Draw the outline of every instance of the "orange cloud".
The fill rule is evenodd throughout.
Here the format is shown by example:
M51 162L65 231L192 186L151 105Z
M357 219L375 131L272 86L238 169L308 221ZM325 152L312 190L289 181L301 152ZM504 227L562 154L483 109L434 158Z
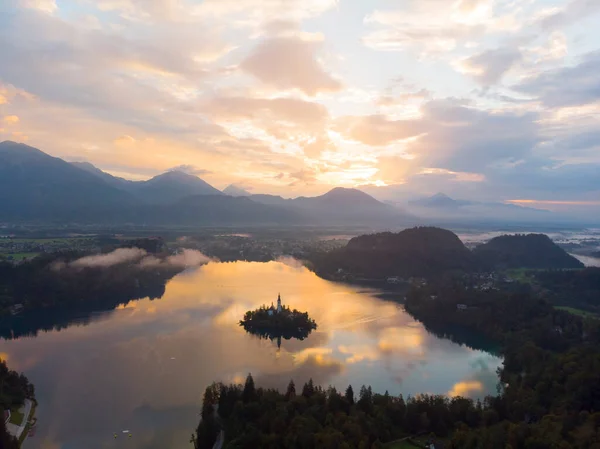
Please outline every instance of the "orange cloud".
M481 174L477 173L463 172L457 172L445 169L437 168L426 168L422 170L417 174L424 175L441 175L450 176L454 181L463 182L482 182L485 180L485 176Z
M135 139L129 135L122 135L115 139L114 142L115 145L128 145L132 144L136 142L136 139Z
M14 115L9 115L11 116L5 116L3 120L3 121L9 125L14 125L18 123L19 123L20 120L18 116Z
M333 148L333 144L327 135L326 129L329 118L327 109L321 104L293 98L256 98L240 96L216 96L204 104L203 111L214 120L230 130L230 134L249 136L246 140L238 138L236 147L242 145L256 152L265 150L277 144L291 144L296 146L298 151L302 151L310 157L316 157L324 150ZM234 145L234 142L224 143L228 146ZM275 138L278 142L271 140L268 136ZM257 148L257 144L264 148Z
M342 117L336 121L335 129L347 138L369 145L378 146L384 146L400 140L418 136L426 132L423 122L415 120L391 120L383 115L372 115L368 116L350 116Z
M8 102L8 99L6 97L1 94L0 95L0 105L5 104L9 103Z
M281 37L268 39L260 43L253 53L240 64L241 69L257 78L266 85L282 90L295 89L300 90L306 94L313 96L320 92L333 91L339 91L342 87L341 82L326 72L316 58L317 53L323 43L313 40L305 40L298 37Z

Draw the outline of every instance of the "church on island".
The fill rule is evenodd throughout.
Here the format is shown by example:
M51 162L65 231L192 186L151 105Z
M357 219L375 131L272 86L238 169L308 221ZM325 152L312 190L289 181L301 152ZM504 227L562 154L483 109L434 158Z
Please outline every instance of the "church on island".
M263 305L255 310L250 310L246 312L243 318L239 323L247 332L259 335L259 336L272 339L282 337L286 339L293 338L303 339L307 337L311 331L317 328L315 321L310 318L306 312L301 312L295 309L292 310L288 307L282 304L281 296L279 293L276 306L272 303L270 307Z
M279 314L283 311L282 304L280 294L278 294L277 304L276 308L272 303L270 308L266 310L268 310L268 314L269 316L273 316L275 314Z

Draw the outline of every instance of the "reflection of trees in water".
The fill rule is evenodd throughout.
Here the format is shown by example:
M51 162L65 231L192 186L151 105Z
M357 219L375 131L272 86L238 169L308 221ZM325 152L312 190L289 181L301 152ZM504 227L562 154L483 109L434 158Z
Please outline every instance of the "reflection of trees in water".
M175 273L166 273L161 276L156 276L139 286L134 294L129 290L120 292L113 289L105 294L96 294L96 298L89 301L82 301L62 307L57 307L26 312L17 316L0 319L0 339L15 339L21 337L35 337L40 332L59 331L74 326L86 326L95 321L100 321L113 312L116 307L127 304L131 301L147 298L151 300L162 298L165 292L166 283Z
M457 325L451 325L435 323L424 324L426 330L440 339L447 339L462 346L464 346L474 350L483 351L496 356L500 356L500 345L488 338L478 333Z
M277 341L277 346L280 347L282 339L289 340L293 339L303 340L309 336L313 329L307 328L285 329L264 328L241 323L240 325L246 330L246 332L261 339L273 341Z

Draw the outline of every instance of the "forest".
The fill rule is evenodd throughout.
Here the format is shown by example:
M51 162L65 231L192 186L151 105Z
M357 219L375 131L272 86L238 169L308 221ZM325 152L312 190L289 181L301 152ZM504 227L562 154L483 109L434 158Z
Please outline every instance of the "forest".
M553 304L578 308L595 313L600 313L600 267L589 267L582 270L553 270L532 272L532 275L535 282L541 289L541 293L547 300Z
M13 409L19 408L24 402L26 398L34 399L34 387L25 376L9 369L4 361L0 359L0 410ZM5 449L19 449L18 441L11 435L7 433L3 417L0 421L0 448Z
M143 266L137 263L125 262L104 266L77 266L71 263L87 255L75 252L62 252L42 255L27 262L15 265L7 262L0 262L0 316L10 316L14 306L18 304L22 305L22 312L45 310L56 308L68 308L72 310L81 307L86 310L94 307L104 309L107 302L112 307L131 300L146 297L157 298L163 295L166 282L183 268L166 264L151 267Z
M369 386L362 386L356 396L350 386L345 392L313 385L311 380L297 390L292 381L285 393L255 387L251 374L243 385L214 384L206 388L201 420L195 435L196 449L209 448L223 430L225 442L223 448L379 448L400 438L421 435L436 443L436 448L477 449L600 448L600 320L582 318L558 309L528 291L508 292L466 290L458 281L446 280L420 288L414 287L407 296L406 309L434 331L446 325L454 325L470 329L498 342L505 363L499 371L499 394L477 401L460 397L421 395L406 398L373 392Z
M576 269L585 267L581 262L558 246L546 234L518 234L514 235L502 235L494 238L487 242L476 247L473 252L484 269L532 268L543 269Z
M455 234L447 230L431 227L418 227L404 230L398 233L387 232L360 236L350 240L347 246L324 253L314 255L309 262L319 276L328 277L339 271L358 277L380 279L393 276L412 276L427 277L450 271L470 271L476 268L474 257Z
M583 264L567 253L544 234L512 235L505 235L494 238L471 251L462 242L457 235L448 230L434 227L415 227L396 233L386 232L359 236L350 240L346 246L324 253L310 255L309 265L318 275L326 278L383 279L397 276L405 278L413 277L436 278L452 273L468 273L500 271L512 268L557 269L583 269Z

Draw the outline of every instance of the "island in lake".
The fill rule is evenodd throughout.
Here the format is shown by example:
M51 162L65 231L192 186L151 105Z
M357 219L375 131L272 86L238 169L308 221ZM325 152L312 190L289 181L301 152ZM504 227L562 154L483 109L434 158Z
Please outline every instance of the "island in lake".
M278 341L278 347L281 343L281 338L289 339L294 338L302 340L308 336L311 332L317 328L316 322L309 317L308 313L290 309L289 307L282 305L281 296L278 294L277 306L272 304L268 307L264 305L255 310L246 312L243 319L239 323L247 332L260 337Z

